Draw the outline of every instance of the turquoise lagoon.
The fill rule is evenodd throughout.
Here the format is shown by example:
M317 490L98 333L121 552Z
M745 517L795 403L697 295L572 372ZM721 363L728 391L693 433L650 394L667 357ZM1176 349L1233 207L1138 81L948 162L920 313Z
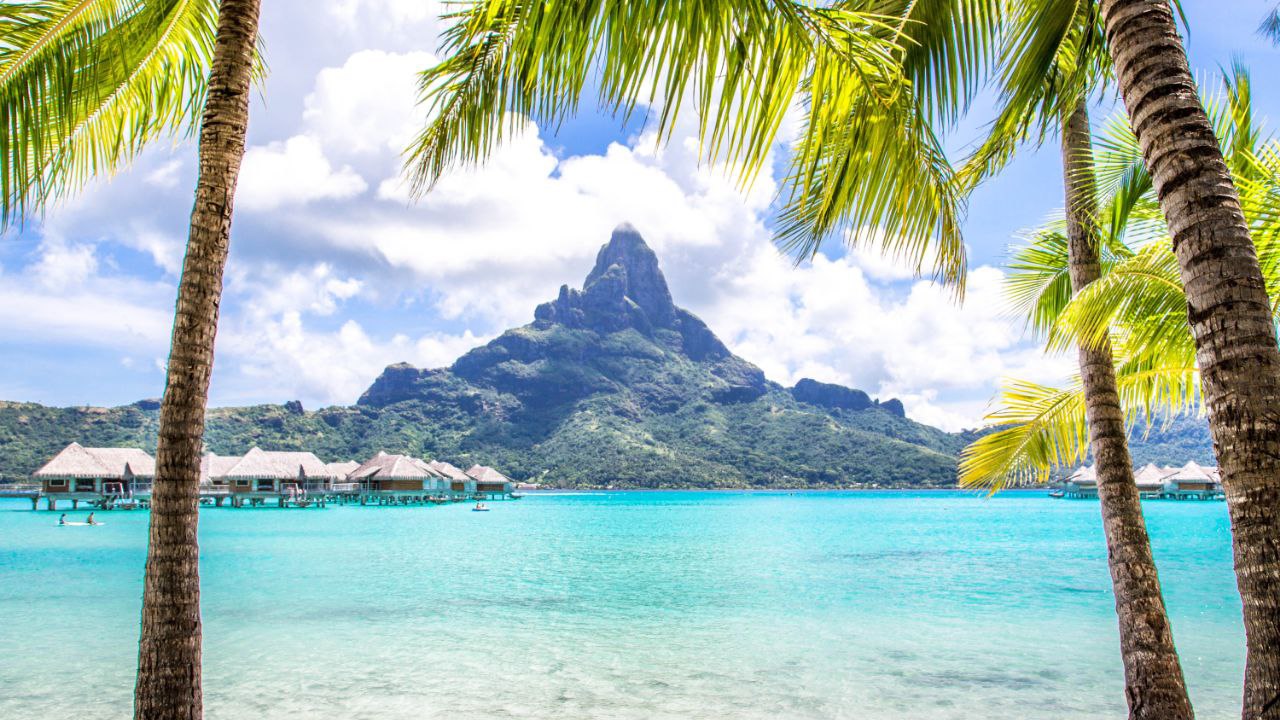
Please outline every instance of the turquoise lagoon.
M1038 493L1009 493L992 498L956 492L758 493L710 492L621 492L536 495L475 514L465 506L396 509L339 507L304 511L208 509L201 513L206 713L212 720L250 718L1118 718L1124 714L1113 605L1096 501L1053 501ZM141 512L102 512L103 528L58 528L56 515L9 501L0 506L0 718L126 717L130 709L148 515ZM1148 502L1145 507L1178 644L1198 714L1203 718L1237 717L1244 646L1224 505L1220 503Z

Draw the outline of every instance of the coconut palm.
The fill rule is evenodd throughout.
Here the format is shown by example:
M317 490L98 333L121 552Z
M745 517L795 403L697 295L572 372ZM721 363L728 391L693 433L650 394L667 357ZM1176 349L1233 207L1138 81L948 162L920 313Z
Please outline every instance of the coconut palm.
M1104 342L1115 343L1118 361L1118 399L1131 425L1142 417L1150 421L1201 407L1203 399L1194 338L1186 312L1186 299L1180 269L1138 141L1124 119L1111 124L1099 143L1104 148L1095 165L1100 197L1105 199L1101 213L1104 250L1102 278L1066 301L1060 288L1066 265L1059 221L1037 232L1015 255L1008 288L1016 307L1047 334L1050 350L1061 351L1073 345L1098 346ZM996 429L966 449L961 465L961 478L971 482L1042 480L1052 467L1080 462L1089 450L1083 438L1086 416L1079 377L1063 389L1010 380L1002 392L998 408L988 419ZM1263 139L1253 119L1248 74L1238 67L1225 79L1223 96L1206 101L1210 119L1240 190L1241 206L1257 247L1269 296L1280 297L1280 144ZM1276 301L1270 305L1273 318L1280 320ZM1266 660L1255 653L1250 661Z
M1096 13L1088 3L1072 3L1064 7L1026 3L1016 5L1007 18L1002 44L1000 107L989 135L959 174L971 186L1003 165L1025 137L1042 141L1055 130L1061 141L1066 211L1052 256L1063 263L1053 289L1058 300L1083 292L1101 276L1101 238L1088 108L1089 91L1103 84L1108 61ZM1126 696L1132 718L1192 718L1193 713L1163 599L1130 460L1110 344L1106 340L1077 346L1081 383L1081 406L1089 421L1075 428L1096 456L1099 501L1118 616ZM989 478L961 475L962 484L985 483Z
M1168 0L1102 0L1099 4L1117 83L1169 229L1187 301L1186 310L1195 343L1202 390L1231 519L1237 583L1242 598L1247 646L1244 710L1246 718L1280 718L1280 349L1265 280L1232 176L1195 87Z
M0 207L5 223L42 209L50 200L80 188L92 176L120 168L153 138L179 130L201 109L198 181L176 310L160 424L144 591L135 708L136 718L201 718L201 641L197 535L199 465L208 388L236 181L244 149L260 0L104 0L0 3L0 120L5 131L1 136Z
M1097 179L1102 233L1101 278L1075 297L1061 290L1068 266L1060 218L1033 232L1026 243L1014 251L1005 286L1014 313L1023 316L1032 330L1045 337L1048 351L1060 352L1107 338L1115 344L1120 394L1129 424L1158 421L1202 408L1194 342L1184 308L1185 298L1176 257L1136 140L1126 118L1113 118L1098 137L1093 173ZM1062 389L1014 380L1001 393L989 421L993 431L966 448L961 465L962 480L978 484L1043 482L1054 468L1083 461L1090 448L1080 439L1086 418L1078 378ZM1239 65L1224 79L1222 94L1205 99L1210 118L1241 191L1242 209L1254 236L1273 310L1280 320L1280 142L1263 138L1253 117L1249 76Z
M990 4L957 2L909 3L847 2L820 11L797 3L775 3L769 18L759 18L767 3L704 4L682 10L670 3L602 4L591 12L565 16L536 3L480 2L456 16L448 47L451 56L423 76L423 89L437 116L411 150L415 187L422 192L451 165L480 161L523 114L553 124L576 106L588 70L600 63L602 105L628 113L640 99L658 103L660 138L687 91L693 94L710 160L720 152L754 170L770 147L776 127L768 124L797 93L810 111L794 151L785 204L777 234L784 247L811 252L841 221L857 228L886 226L891 252L918 256L931 241L957 242L954 214L937 215L938 200L958 202L957 193L998 169L1039 121L1042 131L1068 125L1063 157L1072 178L1089 165L1086 95L1107 66L1098 18L1085 3L1016 6L1004 43L1004 107L989 139L957 179L943 163L930 161L919 173L918 148L935 146L932 127L945 126L962 110L995 36ZM1086 348L1081 363L1094 372L1097 442L1109 480L1103 506L1114 565L1129 697L1137 716L1168 718L1192 716L1161 597L1127 453L1123 418L1115 406L1109 349ZM1071 183L1073 277L1081 288L1097 274L1090 179ZM829 44L847 29L862 29L862 46ZM832 94L831 70L850 79L841 95ZM784 76L778 68L803 67L812 77ZM875 58L875 74L866 73L861 55ZM650 34L616 32L614 28L651 28ZM869 45L881 36L895 45Z

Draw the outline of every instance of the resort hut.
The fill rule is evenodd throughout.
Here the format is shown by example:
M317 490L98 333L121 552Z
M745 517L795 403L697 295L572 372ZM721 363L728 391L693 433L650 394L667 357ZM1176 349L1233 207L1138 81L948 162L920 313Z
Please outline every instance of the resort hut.
M74 500L87 499L97 500L106 497L132 497L136 494L149 495L155 472L155 461L148 453L136 448L86 448L73 441L32 475L42 482L42 489L45 494L69 497Z
M1145 497L1158 497L1164 492L1166 478L1171 474L1170 470L1158 468L1154 463L1150 463L1136 472L1134 477L1140 496Z
M466 472L475 482L474 492L478 495L508 495L514 490L514 481L491 467L479 465L475 465Z
M450 463L438 460L430 460L428 465L443 476L450 492L468 494L475 493L475 481L464 471Z
M224 476L230 484L231 493L235 495L248 495L296 493L307 491L322 491L328 488L331 476L328 467L311 452L264 451L255 447L227 470Z
M1094 466L1081 466L1068 477L1063 486L1063 493L1069 497L1097 497L1097 481L1096 470Z
M1211 475L1193 461L1191 461L1165 478L1164 491L1165 495L1179 499L1186 498L1194 498L1205 499L1215 496L1217 492L1216 484Z
M334 483L343 483L347 482L348 476L358 468L360 467L360 463L355 461L330 462L326 466Z
M220 456L213 453L206 453L201 460L201 471L200 482L202 490L211 491L227 491L229 484L226 475L242 458L235 456Z
M399 454L389 454L381 451L349 474L348 479L353 482L358 482L366 492L382 494L419 494L436 489L436 481L442 479L441 475L429 466L426 462L410 456Z

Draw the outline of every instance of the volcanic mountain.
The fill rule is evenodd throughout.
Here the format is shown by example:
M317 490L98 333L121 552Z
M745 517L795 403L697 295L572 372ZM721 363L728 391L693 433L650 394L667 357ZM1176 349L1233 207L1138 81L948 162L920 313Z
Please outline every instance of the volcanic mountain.
M205 445L219 454L242 454L251 448L312 450L327 461L367 458L379 450L442 458L463 466L478 462L498 467L511 476L563 487L773 487L944 486L954 484L957 454L972 435L948 433L907 419L898 400L876 401L860 390L804 379L789 389L767 379L758 367L732 353L703 321L675 304L655 254L633 228L621 226L601 250L580 291L563 286L556 298L535 308L533 321L465 354L448 368L421 369L405 364L389 365L353 406L305 411L300 403L209 409ZM115 408L51 408L29 403L0 403L0 480L21 479L72 440L93 446L130 445L154 451L158 416L156 400ZM1135 459L1213 461L1202 424L1177 435L1175 453L1135 445Z

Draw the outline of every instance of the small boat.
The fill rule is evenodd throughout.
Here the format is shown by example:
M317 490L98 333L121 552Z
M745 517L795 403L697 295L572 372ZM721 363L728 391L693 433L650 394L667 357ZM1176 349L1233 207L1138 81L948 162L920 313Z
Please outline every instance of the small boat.
M1053 489L1048 492L1048 496L1052 498L1060 498L1064 497L1065 493L1062 489Z
M491 509L482 503L477 503L472 509L473 512L487 512Z

